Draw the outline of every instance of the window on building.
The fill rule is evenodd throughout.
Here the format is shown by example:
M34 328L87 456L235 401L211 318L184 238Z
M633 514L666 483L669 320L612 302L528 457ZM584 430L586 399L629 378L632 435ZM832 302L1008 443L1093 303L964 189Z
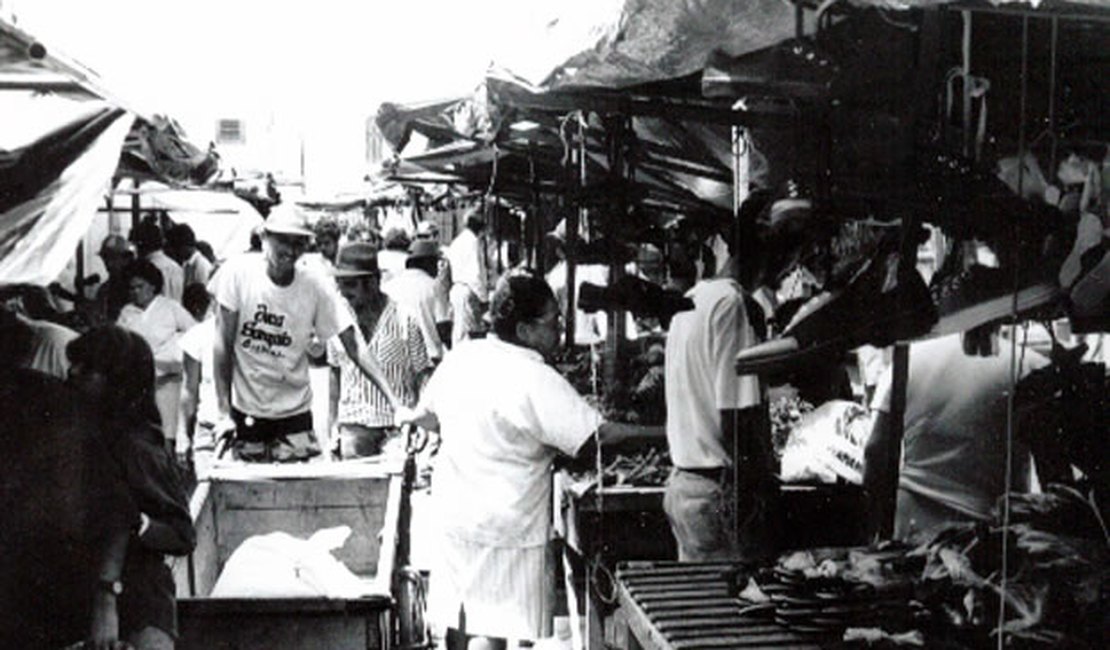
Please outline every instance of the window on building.
M216 138L218 143L243 143L245 140L245 132L242 120L234 119L219 119L217 125L217 136Z

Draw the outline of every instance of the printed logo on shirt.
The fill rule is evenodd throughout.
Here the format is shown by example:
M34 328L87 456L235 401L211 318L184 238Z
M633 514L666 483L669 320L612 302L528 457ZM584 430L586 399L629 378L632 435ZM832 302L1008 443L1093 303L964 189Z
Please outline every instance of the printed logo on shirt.
M240 334L243 339L241 344L243 348L256 352L267 354L276 357L284 357L283 349L292 345L293 341L290 333L284 329L285 315L271 312L265 304L259 304L251 320L246 321L241 327Z

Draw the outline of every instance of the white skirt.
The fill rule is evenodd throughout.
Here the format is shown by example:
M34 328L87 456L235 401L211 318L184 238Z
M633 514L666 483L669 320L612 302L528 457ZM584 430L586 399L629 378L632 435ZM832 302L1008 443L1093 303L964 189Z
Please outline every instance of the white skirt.
M500 548L479 544L449 536L441 536L429 580L428 619L438 626L457 629L470 635L531 640L550 636L553 610L554 578L546 547Z

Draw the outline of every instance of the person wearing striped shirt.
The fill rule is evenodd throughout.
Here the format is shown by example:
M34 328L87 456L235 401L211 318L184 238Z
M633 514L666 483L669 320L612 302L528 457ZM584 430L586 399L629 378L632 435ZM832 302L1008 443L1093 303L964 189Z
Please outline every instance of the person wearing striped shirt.
M341 293L351 308L366 350L378 365L402 405L411 407L416 403L420 386L433 368L420 325L406 310L399 309L398 304L380 289L381 277L375 246L357 241L341 249L333 273ZM393 427L394 408L384 394L365 377L339 344L332 340L328 345L328 364L332 367L329 412L333 441L338 441L340 458L349 458L376 455Z

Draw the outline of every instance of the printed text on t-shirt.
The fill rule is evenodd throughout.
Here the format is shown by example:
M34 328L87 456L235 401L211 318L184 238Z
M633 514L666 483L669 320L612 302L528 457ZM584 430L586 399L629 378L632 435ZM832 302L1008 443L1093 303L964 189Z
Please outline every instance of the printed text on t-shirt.
M243 323L240 333L243 338L242 347L275 356L282 356L282 350L274 348L283 348L291 346L293 342L289 332L284 330L285 315L271 312L265 304L259 304L252 319ZM276 333L260 326L267 326L271 328L281 328Z

